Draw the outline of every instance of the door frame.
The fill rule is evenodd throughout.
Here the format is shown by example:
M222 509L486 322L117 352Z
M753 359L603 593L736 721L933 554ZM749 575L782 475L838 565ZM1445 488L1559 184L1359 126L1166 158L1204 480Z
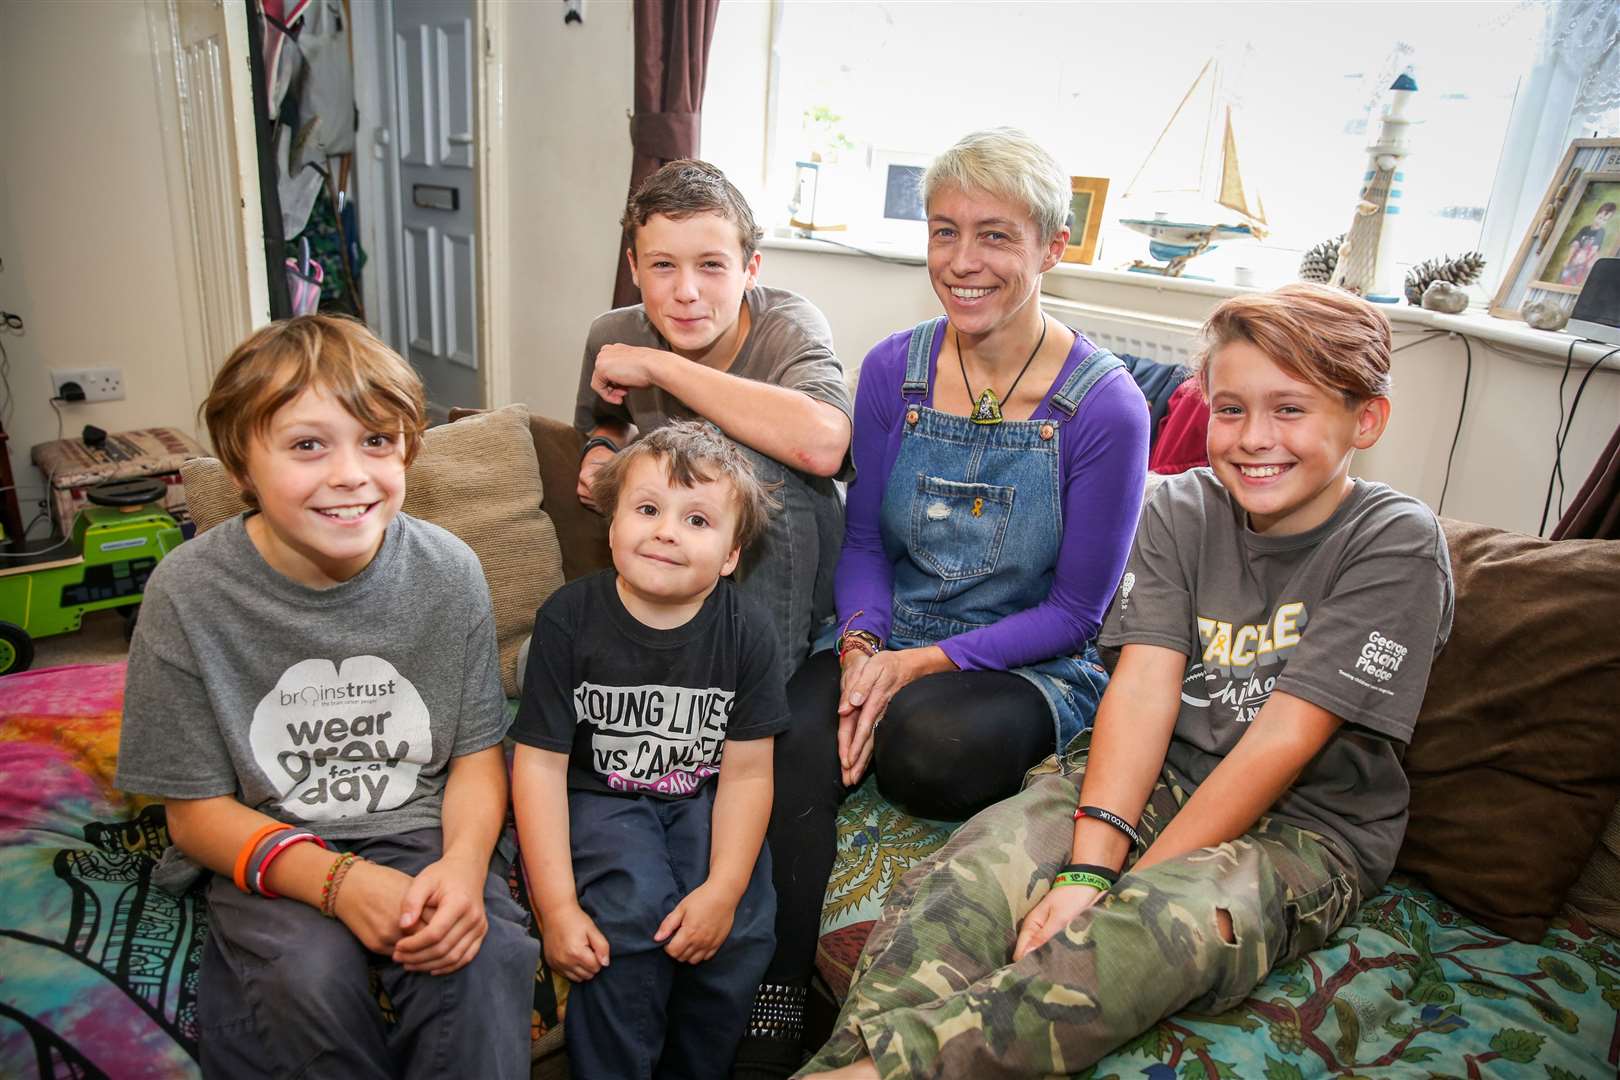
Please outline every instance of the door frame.
M220 33L206 54L218 63L203 63L188 74L182 47L180 0L145 0L171 227L176 255L172 269L180 285L182 344L190 400L200 403L208 394L216 372L238 340L271 320L253 100L256 88L250 75L247 8L244 2L214 2ZM205 282L206 273L220 280Z
M507 14L502 0L474 0L474 36L480 60L474 72L478 155L475 184L477 191L477 331L481 402L450 402L441 404L494 407L509 400L511 383L509 321L503 317L509 301L509 220L504 73ZM398 163L391 146L379 146L376 135L384 128L397 138L397 121L391 88L395 85L393 50L384 46L392 40L392 7L386 0L350 6L356 102L359 118L355 142L356 180L360 205L360 240L369 257L362 292L370 325L401 355L406 354L402 312L394 310L380 284L385 275L395 281L397 295L404 295L397 212L399 193ZM383 151L386 167L378 168L377 150Z

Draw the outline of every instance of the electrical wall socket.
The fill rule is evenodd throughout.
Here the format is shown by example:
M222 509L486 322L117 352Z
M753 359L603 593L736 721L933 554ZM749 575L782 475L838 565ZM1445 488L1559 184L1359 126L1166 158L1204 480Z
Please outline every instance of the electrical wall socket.
M121 368L94 368L89 369L51 369L50 373L53 396L60 399L63 383L76 382L84 392L84 402L124 400L125 394Z

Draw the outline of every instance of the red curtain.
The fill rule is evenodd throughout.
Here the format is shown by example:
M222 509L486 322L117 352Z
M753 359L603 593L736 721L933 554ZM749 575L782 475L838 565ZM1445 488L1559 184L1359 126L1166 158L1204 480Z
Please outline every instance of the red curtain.
M709 54L719 0L636 0L634 18L634 112L630 124L633 159L627 196L663 164L673 159L698 157L700 145L700 115ZM627 238L622 236L616 253L618 270L612 304L614 308L639 303L641 294L632 281L624 256Z
M1582 486L1572 505L1558 523L1551 535L1551 539L1620 539L1620 427L1600 455L1592 472Z

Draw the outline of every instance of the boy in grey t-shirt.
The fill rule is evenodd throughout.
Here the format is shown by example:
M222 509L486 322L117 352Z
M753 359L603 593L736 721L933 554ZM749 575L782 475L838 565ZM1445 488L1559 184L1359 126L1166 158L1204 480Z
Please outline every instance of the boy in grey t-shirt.
M1209 468L1169 478L1150 499L1099 642L1122 650L1092 732L1032 779L1022 794L981 813L901 883L867 945L834 1036L808 1069L848 1066L842 1077L1076 1073L1164 1017L1185 1008L1213 1014L1234 1006L1275 966L1319 947L1387 877L1405 827L1408 787L1399 761L1422 700L1430 665L1449 633L1453 604L1449 561L1439 525L1423 503L1348 474L1354 452L1375 444L1389 420L1390 331L1386 318L1367 302L1326 286L1299 285L1225 301L1209 318L1200 377L1210 401Z
M152 574L131 652L117 777L120 788L163 797L174 846L218 875L208 885L210 931L199 989L201 1063L207 1076L390 1075L401 1069L443 1069L444 1047L455 1045L456 1070L472 1075L526 1077L533 978L539 952L490 857L506 811L506 771L500 743L506 727L490 598L477 558L452 534L401 513L405 468L420 444L424 396L415 372L357 322L311 315L268 326L240 345L220 371L204 408L211 439L253 510L183 545ZM369 967L376 967L398 1015L389 1027L368 987Z
M734 575L742 594L765 608L779 637L786 675L792 676L833 614L832 574L844 536L843 500L832 479L844 474L851 433L852 404L826 319L811 302L793 293L758 285L760 232L745 199L717 168L704 162L681 160L668 163L646 180L629 200L623 222L631 242L626 254L644 303L607 312L591 323L575 408L575 426L586 438L577 493L586 505L595 505L589 489L596 471L631 439L678 419L705 418L741 447L760 481L775 487L782 509Z

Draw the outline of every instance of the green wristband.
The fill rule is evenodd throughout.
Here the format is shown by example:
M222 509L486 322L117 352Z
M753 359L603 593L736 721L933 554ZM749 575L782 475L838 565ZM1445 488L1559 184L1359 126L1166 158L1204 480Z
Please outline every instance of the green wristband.
M1113 883L1101 875L1080 871L1065 871L1057 874L1053 880L1052 887L1057 887L1083 885L1092 887L1101 892L1107 892Z

